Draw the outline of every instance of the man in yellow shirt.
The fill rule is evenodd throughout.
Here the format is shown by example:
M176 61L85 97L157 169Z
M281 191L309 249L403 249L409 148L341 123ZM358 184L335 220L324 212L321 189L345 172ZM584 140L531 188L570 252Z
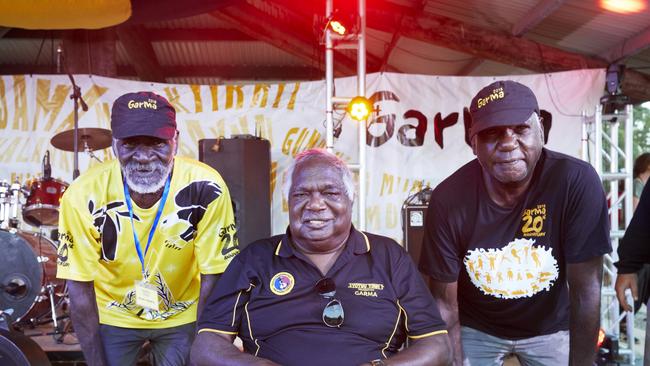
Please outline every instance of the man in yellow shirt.
M157 365L184 365L194 336L197 316L219 275L239 251L230 196L224 181L215 170L197 161L176 156L178 139L174 109L165 98L150 92L124 94L114 102L111 115L113 150L117 158L94 167L74 181L62 197L59 228L58 277L68 280L71 319L89 365L133 365L143 343L149 340Z

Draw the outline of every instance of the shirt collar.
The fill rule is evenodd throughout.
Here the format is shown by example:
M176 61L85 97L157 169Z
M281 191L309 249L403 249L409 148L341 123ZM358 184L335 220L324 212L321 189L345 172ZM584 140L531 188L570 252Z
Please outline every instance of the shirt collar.
M347 240L345 251L351 251L355 254L364 254L370 252L370 244L366 234L358 230L352 225L350 234ZM295 252L293 247L291 244L291 235L289 227L287 227L285 234L280 242L276 245L275 255L282 257L288 257L295 256Z

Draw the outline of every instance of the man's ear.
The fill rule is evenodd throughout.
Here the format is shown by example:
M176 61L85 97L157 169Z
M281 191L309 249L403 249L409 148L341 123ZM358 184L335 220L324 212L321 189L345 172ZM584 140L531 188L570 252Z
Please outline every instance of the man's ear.
M472 138L471 136L471 147L474 155L477 155L477 151L476 146L477 144L476 139L477 141L477 137L475 134Z

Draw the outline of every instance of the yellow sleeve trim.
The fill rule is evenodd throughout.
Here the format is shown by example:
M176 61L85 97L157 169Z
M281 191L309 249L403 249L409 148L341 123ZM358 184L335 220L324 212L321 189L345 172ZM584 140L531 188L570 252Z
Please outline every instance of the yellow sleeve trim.
M421 335L413 336L409 335L408 338L413 339L419 339L424 338L435 335L444 334L448 334L448 331L446 330L438 330L440 331L436 331L428 333Z
M225 331L214 329L207 328L203 328L198 331L198 333L207 332L217 333L231 335L236 335L239 333L235 332Z

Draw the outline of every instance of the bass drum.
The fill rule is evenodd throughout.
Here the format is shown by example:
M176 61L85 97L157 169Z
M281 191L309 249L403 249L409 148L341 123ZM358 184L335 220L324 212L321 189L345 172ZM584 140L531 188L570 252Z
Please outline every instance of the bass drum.
M35 341L19 333L6 331L0 328L0 365L5 366L45 366L51 364L46 354L38 345Z
M0 230L0 250L4 253L0 257L0 286L4 290L0 290L0 309L13 309L11 316L15 322L32 323L39 323L46 317L51 316L51 307L49 297L48 288L52 286L55 306L60 304L65 294L65 281L56 278L57 249L55 244L47 238L39 234L13 230L9 231Z

